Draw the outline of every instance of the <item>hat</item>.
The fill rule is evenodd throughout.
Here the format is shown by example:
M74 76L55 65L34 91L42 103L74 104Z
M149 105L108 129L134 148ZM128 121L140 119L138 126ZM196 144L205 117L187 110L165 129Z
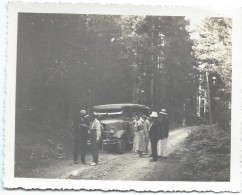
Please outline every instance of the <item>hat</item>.
M86 110L81 110L80 113L83 117L84 116L86 115Z
M160 114L167 115L167 110L166 109L162 109L160 113L159 111Z
M150 117L154 118L158 118L158 116L157 112L152 112L150 116Z

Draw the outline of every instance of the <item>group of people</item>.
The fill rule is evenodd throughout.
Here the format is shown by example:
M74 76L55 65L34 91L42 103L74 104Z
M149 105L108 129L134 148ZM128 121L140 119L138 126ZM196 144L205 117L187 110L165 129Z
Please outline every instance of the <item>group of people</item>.
M140 118L138 115L134 117L133 126L134 132L134 136L133 149L141 158L144 154L148 154L151 150L151 155L152 159L149 161L154 162L158 160L158 158L163 159L167 158L168 153L167 152L167 139L169 135L169 126L168 117L166 109L162 109L159 113L153 111L149 117L144 115Z
M87 143L88 137L89 137L91 145L91 151L93 159L93 162L90 163L91 166L94 166L98 164L99 143L101 136L102 126L99 120L96 119L94 114L88 115L87 114L85 110L81 110L79 115L73 120L74 138L74 163L77 164L78 162L78 158L79 152L81 155L81 162L86 165L86 160L85 160L87 148Z
M162 158L167 158L167 140L169 132L168 123L167 113L165 109L163 109L158 113L153 111L149 117L143 115L142 117L136 116L134 117L133 126L134 136L133 149L141 158L143 154L148 154L151 149L151 153L152 159L149 161L157 161L159 157ZM87 142L88 138L90 139L91 147L91 153L94 161L89 164L92 166L98 165L98 160L99 148L102 130L102 126L99 120L95 116L94 114L88 115L85 110L81 110L78 116L73 120L74 138L74 163L78 165L78 159L79 153L81 156L81 163L86 164L86 160ZM158 150L156 149L158 144Z

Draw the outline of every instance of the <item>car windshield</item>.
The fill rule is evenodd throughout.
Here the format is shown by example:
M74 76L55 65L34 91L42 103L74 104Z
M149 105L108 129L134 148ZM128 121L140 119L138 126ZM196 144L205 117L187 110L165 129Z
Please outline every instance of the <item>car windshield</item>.
M95 111L95 114L101 117L108 118L118 118L122 117L122 115L123 111L119 109L107 109L105 110L101 110Z

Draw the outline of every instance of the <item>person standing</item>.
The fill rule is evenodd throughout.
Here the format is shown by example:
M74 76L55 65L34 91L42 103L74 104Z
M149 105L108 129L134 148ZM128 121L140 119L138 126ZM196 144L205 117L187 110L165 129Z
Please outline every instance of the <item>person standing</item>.
M133 151L137 152L137 155L138 153L140 157L142 157L143 149L143 144L144 140L143 135L143 126L142 121L141 121L139 116L138 115L134 117L133 125L134 131L134 140Z
M81 162L84 164L86 164L85 159L87 147L88 130L89 128L88 122L86 118L86 112L85 110L81 110L77 117L75 118L73 122L74 134L74 164L77 164L78 162L78 156L80 152L81 154Z
M148 117L144 115L142 117L144 121L143 127L144 131L143 130L144 134L144 154L148 154L149 140L149 135L150 121Z
M96 119L94 114L90 115L90 137L91 147L91 151L93 159L93 162L89 164L92 166L96 166L98 163L99 146L99 142L101 138L101 129L102 129L100 121Z
M160 121L159 120L157 112L152 112L151 116L150 114L151 122L149 134L151 145L152 159L150 159L150 162L154 162L157 161L158 158L157 153L157 144L163 133L162 132L162 126Z
M161 159L166 159L168 155L167 148L167 142L169 134L169 126L168 115L166 109L162 109L161 112L159 112L161 118L161 122L163 130L163 134L161 140L159 141L158 148L158 157L159 155Z

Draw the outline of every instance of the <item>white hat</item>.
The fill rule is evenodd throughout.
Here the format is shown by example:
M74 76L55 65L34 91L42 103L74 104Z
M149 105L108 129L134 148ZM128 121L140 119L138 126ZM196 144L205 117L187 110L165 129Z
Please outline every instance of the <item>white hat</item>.
M85 110L81 110L80 113L81 115L85 116L86 115L86 111Z
M153 111L150 116L150 117L157 118L158 118L158 116L157 112L155 112Z
M159 111L160 114L167 115L167 110L166 109L162 109L160 113Z

